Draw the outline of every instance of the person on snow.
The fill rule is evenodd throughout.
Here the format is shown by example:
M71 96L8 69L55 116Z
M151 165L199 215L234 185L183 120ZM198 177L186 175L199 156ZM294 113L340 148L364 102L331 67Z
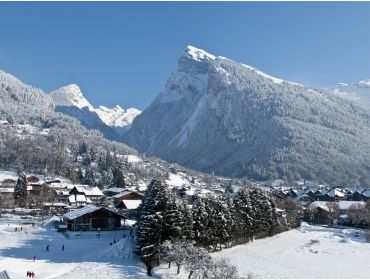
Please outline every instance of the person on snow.
M46 251L49 252L49 245L46 246Z
M35 254L33 257L33 262L35 262L36 258Z
M62 245L62 251L64 251L64 245Z

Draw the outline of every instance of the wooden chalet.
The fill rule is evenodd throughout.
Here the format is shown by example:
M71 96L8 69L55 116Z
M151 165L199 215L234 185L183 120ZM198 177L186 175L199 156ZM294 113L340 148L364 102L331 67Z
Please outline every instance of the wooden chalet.
M84 207L70 212L63 215L63 221L67 226L68 230L75 231L82 231L105 230L116 230L122 228L122 219L124 224L125 216L113 210L103 206L100 207L92 205L89 205Z

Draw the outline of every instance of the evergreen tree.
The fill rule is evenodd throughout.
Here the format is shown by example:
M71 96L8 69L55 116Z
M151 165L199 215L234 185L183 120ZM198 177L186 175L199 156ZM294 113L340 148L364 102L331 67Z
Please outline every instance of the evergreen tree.
M207 236L208 232L208 227L209 215L206 208L205 201L200 196L196 196L196 198L193 207L193 221L194 239L199 246L208 246L209 244L209 237Z
M101 175L101 177L99 181L99 186L100 188L104 187L108 187L112 185L113 183L113 174L111 170L111 169L106 170L108 171L103 171Z
M84 183L90 186L94 186L95 185L94 174L93 170L91 168L87 168L85 172L85 174Z
M169 239L170 235L165 229L164 231L165 226L164 222L167 218L166 216L168 212L170 196L169 196L167 184L163 180L155 179L149 185L139 210L138 225L138 232L137 230L138 242L136 252L142 259L148 269L148 274L150 274L151 267L154 265L154 262L159 260L159 252L160 244L166 240Z
M16 205L18 205L20 207L26 207L27 199L27 180L26 175L22 172L19 176L18 180L14 189L14 198Z
M84 177L81 169L79 166L77 173L77 177L79 181L79 183L83 183L84 181Z
M125 183L125 177L124 177L121 165L118 162L117 164L116 162L115 167L113 170L113 185L118 188L125 188L126 184Z
M237 227L237 232L240 242L243 243L249 240L250 237L253 236L254 214L251 203L249 190L243 189L244 190L239 190L236 196L234 201L235 209L235 215L237 222L238 220Z
M174 196L176 195L172 195L163 221L164 221L163 234L164 235L166 239L176 240L180 240L181 238L182 229L184 224L184 218L179 208L179 204L178 199Z
M194 240L193 221L192 213L187 204L185 201L186 200L180 200L180 204L179 207L182 214L181 214L183 218L183 225L181 233L182 239L189 240Z

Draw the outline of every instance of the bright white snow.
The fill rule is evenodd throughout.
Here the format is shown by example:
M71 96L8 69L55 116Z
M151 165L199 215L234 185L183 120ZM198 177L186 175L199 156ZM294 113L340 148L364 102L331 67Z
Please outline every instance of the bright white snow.
M51 229L37 228L27 225L23 225L23 232L15 232L15 226L19 227L19 225L11 224L0 224L0 269L8 271L10 278L26 278L26 272L30 270L35 272L37 278L77 278L81 279L94 278L146 278L146 272L145 268L140 261L133 253L134 245L132 240L127 238L129 232L118 231L115 236L115 240L120 239L120 241L110 247L109 243L113 241L113 238L104 238L68 239L61 234ZM50 252L45 251L47 245L50 245ZM60 250L63 244L65 245L65 251ZM122 238L124 233L126 233L126 238ZM37 260L33 262L34 254Z
M343 229L328 228L303 224L301 228L288 231L272 237L258 240L213 254L215 256L224 256L230 258L231 262L238 267L239 272L241 276L251 275L255 278L368 278L370 270L370 243L366 243L365 233L361 232L360 238L355 236L356 229L351 228Z

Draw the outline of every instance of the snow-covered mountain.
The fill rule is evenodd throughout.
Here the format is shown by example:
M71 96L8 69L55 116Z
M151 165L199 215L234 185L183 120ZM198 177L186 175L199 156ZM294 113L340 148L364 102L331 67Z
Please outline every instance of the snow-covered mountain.
M332 91L339 96L370 106L370 79L366 79L358 82L349 84L347 83L340 83L336 86L334 88L330 89Z
M21 81L12 75L1 70L0 71L0 91L1 95L0 102L6 100L27 103L25 104L33 105L33 108L47 108L52 110L54 106L52 98L44 94L43 90L25 84Z
M135 117L141 113L138 109L132 108L125 110L118 105L114 108L108 108L104 106L100 106L99 108L95 109L84 96L80 88L75 84L70 84L50 93L56 107L68 114L79 119L92 128L97 125L101 127L100 121L105 125L115 130L120 135L130 127Z
M118 104L117 106L113 108L109 108L104 106L100 106L96 109L94 109L94 110L99 116L102 121L109 126L117 129L122 128L123 130L127 130L131 125L133 121L141 112L140 110L134 108L130 108L126 110L121 107Z
M74 84L70 84L70 85L65 86L58 89L50 93L55 105L60 106L73 106L78 108L81 109L85 107L89 107L87 108L91 111L95 110L94 109L92 105L91 105L83 95L78 85Z
M189 45L179 59L177 70L172 73L160 94L145 111L134 120L132 127L124 136L124 141L145 154L158 156L164 159L195 169L223 175L259 179L283 178L294 179L304 178L338 183L346 181L357 182L367 181L370 163L370 113L368 109L323 90L311 88L272 77L250 66L238 63L224 57L212 55Z

